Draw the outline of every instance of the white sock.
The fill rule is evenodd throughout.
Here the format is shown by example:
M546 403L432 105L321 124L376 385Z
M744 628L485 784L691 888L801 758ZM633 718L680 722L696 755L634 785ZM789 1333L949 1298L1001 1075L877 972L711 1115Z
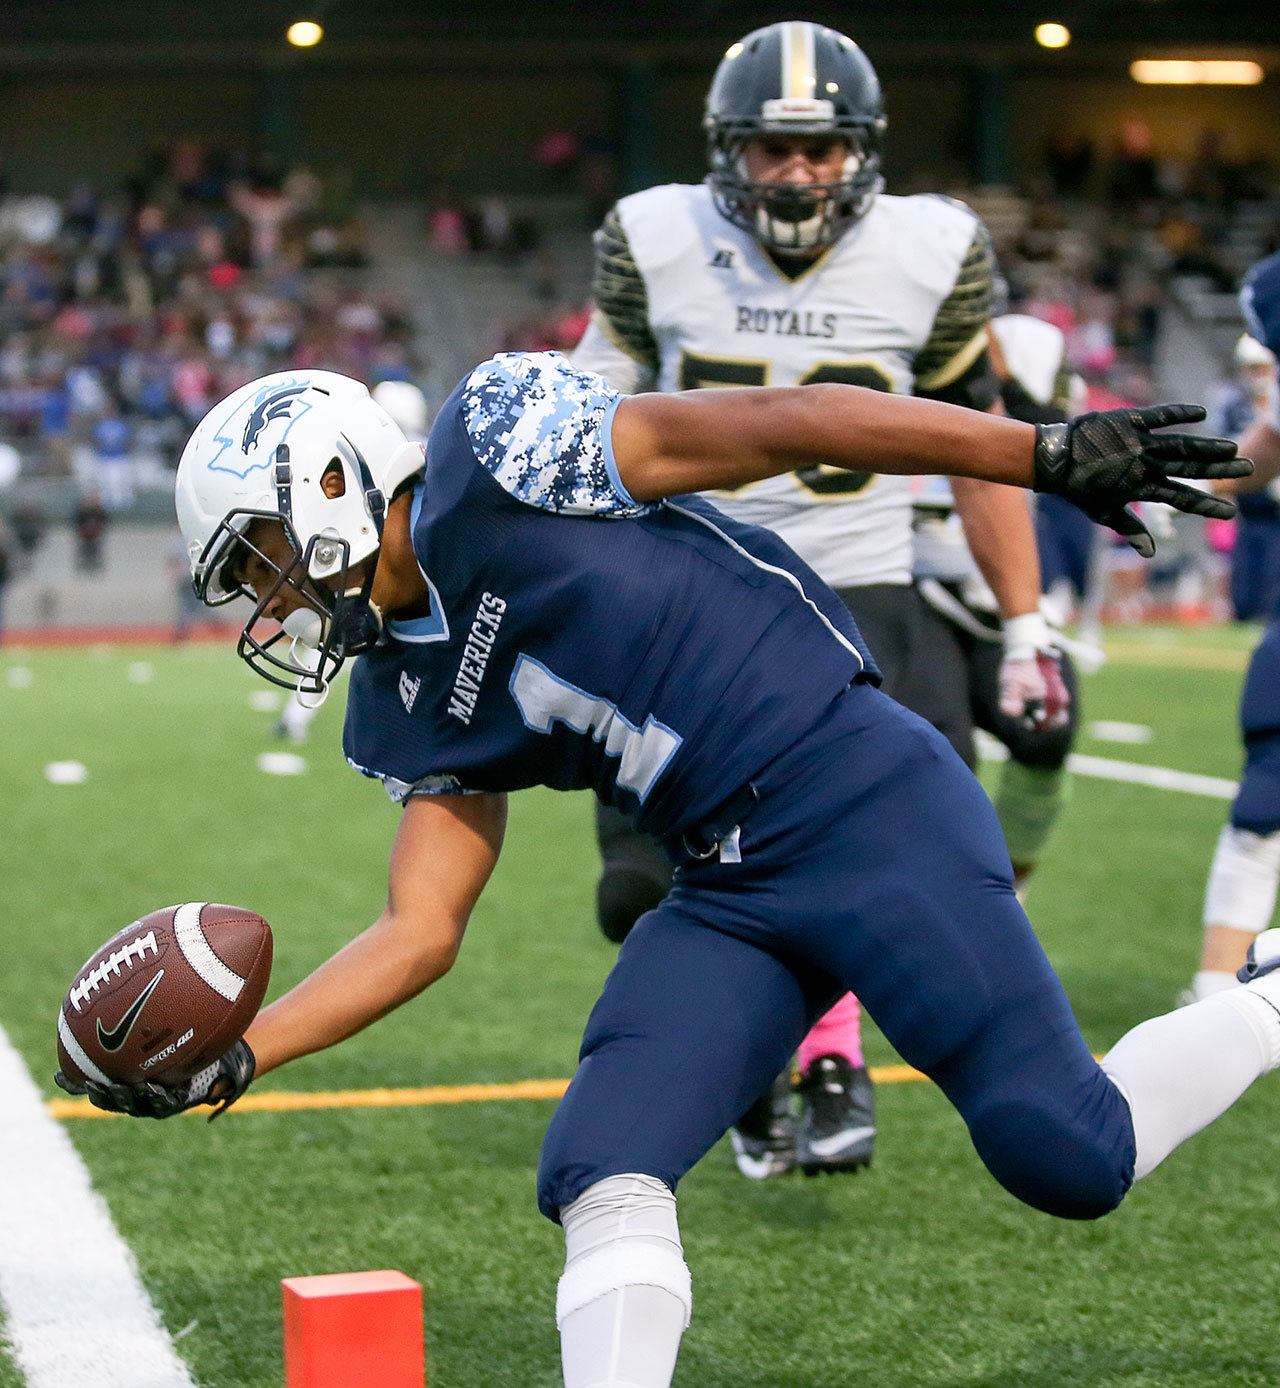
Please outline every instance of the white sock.
M690 1280L679 1237L674 1194L660 1181L647 1175L627 1174L601 1180L560 1211L566 1242L566 1266L557 1293L557 1322L560 1333L565 1388L669 1388L680 1340L689 1322L692 1306Z
M1190 990L1194 1001L1201 1001L1225 990L1239 986L1236 974L1230 971L1200 970L1194 977Z
M1228 927L1254 936L1268 927L1275 911L1280 873L1280 833L1258 834L1228 824L1221 830L1207 883L1203 918L1206 926Z
M1224 1113L1257 1078L1280 1065L1280 975L1280 971L1248 984L1226 990L1173 1012L1144 1022L1125 1035L1102 1061L1102 1067L1129 1102L1137 1146L1135 1180L1146 1176L1177 1146Z

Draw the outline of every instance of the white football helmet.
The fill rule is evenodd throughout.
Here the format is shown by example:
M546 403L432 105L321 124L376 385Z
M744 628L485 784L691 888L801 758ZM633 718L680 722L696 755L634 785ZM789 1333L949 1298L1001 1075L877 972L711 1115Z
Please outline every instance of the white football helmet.
M382 406L410 439L425 440L428 432L429 416L427 401L421 389L411 382L399 380L386 380L376 385L372 392L373 399Z
M361 575L357 567L378 551L386 508L397 488L424 467L423 445L411 441L361 383L336 373L306 370L268 375L239 388L207 413L183 450L176 478L176 507L198 597L212 607L244 595L256 605L240 636L237 652L255 671L274 683L321 698L345 658L377 643L382 619L370 601L374 564ZM244 537L254 519L278 521L295 553L292 562L282 570ZM271 601L288 585L308 606L289 614L284 626L261 638L254 632ZM238 563L250 549L277 572L275 581L260 598L237 577ZM328 496L321 480L340 470L341 495Z

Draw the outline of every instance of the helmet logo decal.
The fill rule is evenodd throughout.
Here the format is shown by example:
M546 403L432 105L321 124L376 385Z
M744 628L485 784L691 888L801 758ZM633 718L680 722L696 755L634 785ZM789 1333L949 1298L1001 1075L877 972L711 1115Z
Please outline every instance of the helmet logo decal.
M241 452L247 457L251 449L255 448L264 429L277 419L286 418L290 421L277 443L284 442L293 426L313 407L305 400L296 414L292 413L293 405L312 383L308 380L296 378L283 382L275 381L261 390L255 398L240 441ZM220 461L228 450L234 446L235 438L227 431L231 421L243 406L238 406L224 422L212 440L222 446L208 464L208 471L225 472L242 479L255 470L268 468L273 460L273 450L266 450L259 460L239 468Z
M275 391L255 406L247 421L241 444L242 452L246 455L256 445L259 435L268 424L279 418L288 418L296 397L308 388L309 382L289 385Z

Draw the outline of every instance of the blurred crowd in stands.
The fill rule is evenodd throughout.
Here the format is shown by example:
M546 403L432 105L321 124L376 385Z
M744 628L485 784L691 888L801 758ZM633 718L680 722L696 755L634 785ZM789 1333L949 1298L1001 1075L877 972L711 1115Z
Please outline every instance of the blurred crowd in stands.
M82 186L61 203L38 196L0 199L0 438L19 449L26 471L72 476L109 511L127 507L138 478L171 469L190 429L212 403L240 384L269 371L310 367L336 370L371 381L409 378L415 370L409 328L397 309L369 294L360 272L367 263L366 234L341 181L323 181L303 167L281 172L243 157L180 143L153 158L138 176L109 194Z

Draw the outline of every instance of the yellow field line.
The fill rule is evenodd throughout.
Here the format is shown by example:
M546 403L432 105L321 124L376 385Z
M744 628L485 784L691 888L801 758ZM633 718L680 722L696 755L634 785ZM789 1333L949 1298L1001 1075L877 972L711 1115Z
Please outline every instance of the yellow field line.
M1151 644L1107 641L1103 645L1108 659L1117 663L1175 668L1179 667L1236 672L1246 669L1250 652L1208 647L1184 647L1171 643Z
M509 1083L343 1091L315 1091L311 1092L267 1091L248 1094L234 1106L232 1113L268 1112L272 1113L340 1109L409 1107L523 1100L558 1100L568 1087L568 1079L524 1080ZM47 1101L46 1110L57 1119L94 1119L119 1117L93 1107L86 1098L64 1098ZM926 1080L924 1075L908 1066L899 1064L871 1068L870 1073L876 1084L888 1084ZM198 1108L188 1113L204 1117L207 1111Z

